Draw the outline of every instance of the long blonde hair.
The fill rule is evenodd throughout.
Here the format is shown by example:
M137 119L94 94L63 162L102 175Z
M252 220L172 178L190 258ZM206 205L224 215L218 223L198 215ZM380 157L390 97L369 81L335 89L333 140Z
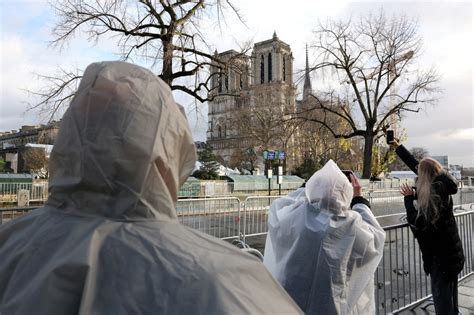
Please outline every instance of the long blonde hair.
M428 222L435 223L439 217L439 196L435 194L432 188L432 185L434 178L441 174L443 170L442 165L437 161L431 158L423 158L418 165L418 179L416 183L417 196L418 216L422 215Z

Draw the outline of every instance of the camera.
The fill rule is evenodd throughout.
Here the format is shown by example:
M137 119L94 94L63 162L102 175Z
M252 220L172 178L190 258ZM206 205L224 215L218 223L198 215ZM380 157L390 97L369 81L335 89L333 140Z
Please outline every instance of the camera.
M394 141L394 131L392 130L387 130L386 133L386 138L387 144L392 144L390 143Z

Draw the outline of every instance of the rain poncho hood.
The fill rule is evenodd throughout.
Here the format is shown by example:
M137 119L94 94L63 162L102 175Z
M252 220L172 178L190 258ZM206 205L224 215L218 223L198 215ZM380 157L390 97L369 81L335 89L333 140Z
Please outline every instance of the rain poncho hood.
M298 313L299 309L257 259L222 241L186 227L178 223L175 210L178 189L193 169L196 158L195 148L186 118L174 101L169 87L149 70L123 62L103 62L90 65L86 70L77 92L62 120L61 128L50 159L50 196L46 206L0 226L0 314L177 314Z
M304 187L273 202L270 208L268 223L269 232L267 237L264 260L265 265L306 314L375 314L373 275L382 256L385 234L366 204L368 202L359 197L354 198L352 209L350 207L353 194L353 189L351 184L333 161L329 162L309 179Z

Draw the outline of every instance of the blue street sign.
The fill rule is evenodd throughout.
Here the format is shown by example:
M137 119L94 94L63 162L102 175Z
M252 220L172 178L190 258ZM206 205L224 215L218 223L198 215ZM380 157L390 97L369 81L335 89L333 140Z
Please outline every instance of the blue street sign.
M285 151L280 151L279 154L278 159L280 160L284 160L286 156Z

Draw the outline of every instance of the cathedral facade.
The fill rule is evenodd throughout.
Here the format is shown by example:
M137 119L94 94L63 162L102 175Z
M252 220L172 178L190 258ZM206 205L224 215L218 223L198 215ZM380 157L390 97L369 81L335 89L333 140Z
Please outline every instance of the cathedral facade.
M222 163L227 166L238 167L240 162L247 159L252 155L262 164L261 158L263 150L274 150L285 151L286 155L284 164L287 170L292 169L297 161L297 154L295 150L294 131L296 127L283 121L291 121L291 117L296 110L296 87L293 82L293 56L290 46L278 38L275 32L271 39L254 44L251 55L240 54L233 49L216 55L229 66L224 67L211 66L211 73L216 74L211 81L211 96L213 100L209 102L207 140Z

